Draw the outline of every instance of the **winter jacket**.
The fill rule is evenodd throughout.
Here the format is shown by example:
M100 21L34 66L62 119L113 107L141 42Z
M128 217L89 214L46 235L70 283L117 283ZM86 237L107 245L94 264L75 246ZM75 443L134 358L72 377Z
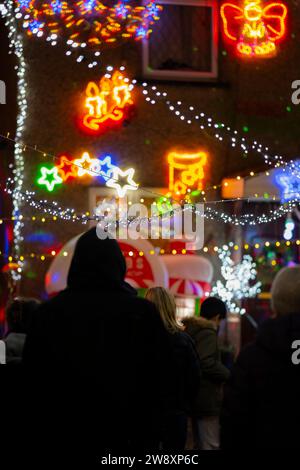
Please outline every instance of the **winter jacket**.
M6 365L20 365L22 361L22 357L26 336L25 334L11 332L5 337L4 342L6 346Z
M194 340L199 357L202 375L198 385L198 390L192 408L192 415L197 418L212 416L218 416L220 412L222 399L222 384L228 380L230 374L227 368L221 363L220 354L218 347L218 342L217 331L214 323L203 318L199 317L190 317L183 320L186 331Z
M65 436L71 437L73 447L77 452L94 455L104 449L116 449L133 447L148 448L155 444L162 414L173 399L172 380L168 374L173 368L173 359L166 331L154 305L146 300L138 298L135 291L125 283L126 263L116 240L99 240L94 228L79 238L69 272L67 289L40 307L31 331L26 340L23 359L28 382L33 381L29 388L34 390L34 398L31 402L31 411L40 416L36 424L39 433L45 433L51 443L52 438L48 430L54 428L54 439L65 446Z
M190 410L197 391L199 380L201 376L201 372L200 363L194 342L190 336L184 332L178 332L174 334L170 334L169 338L174 357L174 363L175 369L172 375L175 379L174 387L175 395L174 393L175 402L173 406L168 410L172 413L188 413Z
M222 415L222 448L269 449L299 448L300 398L300 365L294 365L292 361L292 343L296 340L300 340L300 315L299 313L267 321L262 327L255 342L244 349L239 356L231 379L225 392L224 409Z

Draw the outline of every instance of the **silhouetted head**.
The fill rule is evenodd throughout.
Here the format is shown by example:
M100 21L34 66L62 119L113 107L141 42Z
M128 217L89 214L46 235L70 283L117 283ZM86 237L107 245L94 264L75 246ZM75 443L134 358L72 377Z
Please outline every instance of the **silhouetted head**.
M276 276L273 282L271 290L271 299L272 309L275 315L280 316L289 314L300 313L300 266L295 266L282 269Z
M76 245L68 276L67 284L69 288L95 288L114 289L126 287L134 292L124 281L126 273L126 263L117 240L107 238L103 239L98 238L95 227L82 235L79 239Z
M225 319L227 315L227 308L225 303L220 299L216 297L208 297L208 298L204 300L201 306L201 310L200 313L201 317L205 318L208 320L213 321L218 324L219 324L221 320Z
M21 298L16 298L9 303L6 309L6 318L9 332L20 333L27 334L28 332L35 313L40 305L40 301L36 299L32 298Z

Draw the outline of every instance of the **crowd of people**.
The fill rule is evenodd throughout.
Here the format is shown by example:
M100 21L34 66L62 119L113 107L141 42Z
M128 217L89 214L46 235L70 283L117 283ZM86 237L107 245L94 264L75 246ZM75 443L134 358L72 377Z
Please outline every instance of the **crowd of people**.
M262 326L254 343L242 350L230 371L222 362L218 342L218 333L221 322L226 319L226 306L219 298L209 297L202 303L200 315L177 320L175 300L166 289L159 287L149 288L144 299L138 297L134 289L125 282L126 264L117 241L109 239L99 240L94 228L82 235L77 244L68 275L67 289L43 304L34 299L16 298L7 308L7 333L5 338L8 366L20 366L7 368L10 372L10 386L6 397L9 413L13 412L32 423L34 431L31 437L37 445L67 446L65 435L73 445L96 453L104 449L149 451L182 452L187 446L188 428L191 430L193 450L277 448L296 448L298 443L298 424L300 420L300 366L295 365L291 359L293 342L300 339L300 267L286 268L279 272L272 286L272 307L274 316Z

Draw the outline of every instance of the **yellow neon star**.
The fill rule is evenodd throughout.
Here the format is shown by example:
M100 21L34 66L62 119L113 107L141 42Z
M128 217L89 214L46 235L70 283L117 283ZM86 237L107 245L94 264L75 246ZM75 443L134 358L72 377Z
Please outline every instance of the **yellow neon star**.
M116 189L118 194L119 198L123 198L126 194L128 190L134 191L138 189L138 185L134 182L133 178L134 176L135 170L131 168L127 170L123 171L118 167L114 167L110 173L111 177L106 183L106 186L112 188ZM120 183L120 181L124 180L125 184Z
M88 152L84 152L81 158L82 159L76 159L73 164L77 166L78 177L81 177L85 175L94 176L96 176L94 168L96 167L98 163L98 159L92 158L90 158L90 156Z

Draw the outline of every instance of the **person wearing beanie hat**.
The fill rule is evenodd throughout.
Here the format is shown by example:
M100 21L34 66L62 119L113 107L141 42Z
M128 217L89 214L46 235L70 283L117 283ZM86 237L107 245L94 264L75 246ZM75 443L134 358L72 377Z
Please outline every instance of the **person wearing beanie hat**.
M235 365L232 376L225 393L224 408L222 414L222 423L221 446L225 449L245 449L249 450L260 449L295 449L299 447L300 398L300 366L292 360L295 352L293 344L299 344L300 336L300 266L283 268L276 276L273 282L271 290L271 304L273 312L273 317L262 324L255 341L242 350Z
M193 424L193 432L194 448L204 450L218 450L220 445L219 417L221 408L222 398L222 384L228 380L230 373L228 369L222 364L220 353L218 346L218 331L221 321L226 318L227 311L226 306L223 301L215 297L209 297L201 305L200 317L190 317L183 319L185 330L194 340L200 361L202 376L199 382L196 397L193 403L191 415Z

